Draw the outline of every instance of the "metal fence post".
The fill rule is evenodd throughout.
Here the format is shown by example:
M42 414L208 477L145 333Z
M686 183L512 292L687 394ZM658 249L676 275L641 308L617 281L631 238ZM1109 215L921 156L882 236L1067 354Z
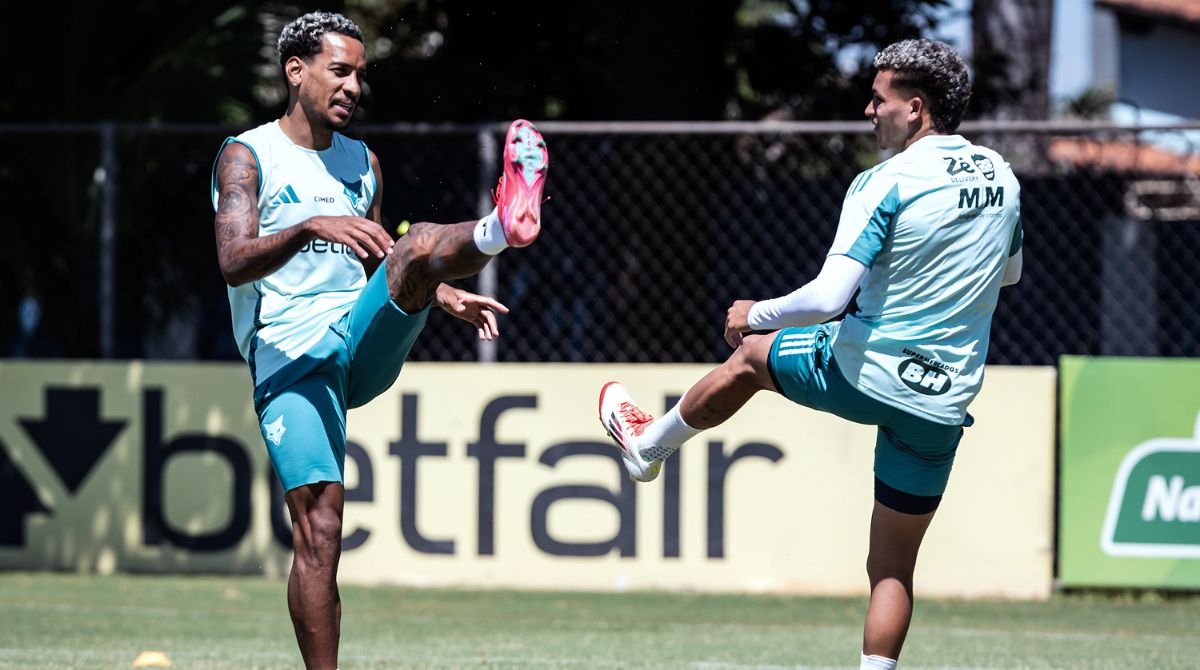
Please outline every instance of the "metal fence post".
M114 357L116 258L116 204L118 163L116 154L117 124L110 121L100 125L101 166L95 177L101 188L101 200L99 234L99 321L100 353L102 358L108 359Z
M1155 282L1159 274L1156 256L1157 243L1151 223L1135 220L1129 216L1111 215L1097 222L1101 238L1100 305L1100 355L1111 356L1127 355L1138 356L1155 356L1157 351L1158 294Z
M497 177L495 170L496 144L491 127L484 127L477 132L480 168L479 176L477 214L481 218L491 212L494 206L491 196L491 189ZM478 276L478 288L480 294L494 296L497 289L497 267L501 256L497 255L483 269ZM498 342L479 340L477 344L477 357L480 362L496 362L498 353Z

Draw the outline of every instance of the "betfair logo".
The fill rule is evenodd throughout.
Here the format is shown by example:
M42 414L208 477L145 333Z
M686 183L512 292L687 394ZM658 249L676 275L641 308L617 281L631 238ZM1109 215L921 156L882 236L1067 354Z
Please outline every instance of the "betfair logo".
M1147 441L1136 447L1123 459L1114 482L1100 540L1103 551L1112 556L1175 558L1200 558L1200 416L1198 416L1194 436L1190 438L1160 438Z
M281 204L299 204L300 200L297 195L292 186L289 183L270 203L276 205Z

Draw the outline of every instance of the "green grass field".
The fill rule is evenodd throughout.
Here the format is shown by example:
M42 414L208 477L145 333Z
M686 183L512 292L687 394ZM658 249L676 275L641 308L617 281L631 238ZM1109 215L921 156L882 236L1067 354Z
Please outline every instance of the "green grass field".
M648 592L617 594L442 590L343 586L342 668L686 668L717 670L761 668L856 668L864 599L707 595ZM0 668L128 668L140 650L164 650L179 668L301 668L285 606L285 583L261 578L93 576L5 573L0 574ZM1200 597L1070 595L1044 603L921 600L900 668L1060 668L1137 670L1200 667Z

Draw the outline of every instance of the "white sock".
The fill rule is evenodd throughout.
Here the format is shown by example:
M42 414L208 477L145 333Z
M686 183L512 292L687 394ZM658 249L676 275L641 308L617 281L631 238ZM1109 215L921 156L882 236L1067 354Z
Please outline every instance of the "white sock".
M898 661L881 656L860 654L861 658L860 663L860 670L895 670Z
M638 439L642 457L648 460L665 459L678 449L682 444L702 431L687 424L682 417L680 411L683 401L682 397L679 402L666 414L650 423Z
M479 250L488 255L497 255L509 246L505 238L502 225L497 214L497 210L493 209L488 215L478 221L473 233L474 241Z

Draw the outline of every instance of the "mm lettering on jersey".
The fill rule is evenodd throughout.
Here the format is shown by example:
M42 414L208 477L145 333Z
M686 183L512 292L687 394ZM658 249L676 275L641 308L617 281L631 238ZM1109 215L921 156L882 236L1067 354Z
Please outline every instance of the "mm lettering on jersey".
M950 373L934 365L915 358L909 358L900 363L897 372L902 382L910 389L924 395L941 395L947 392L951 386Z
M959 194L958 209L987 207L1002 207L1004 203L1004 187L998 186L994 188L989 186L984 188L981 198L981 187L961 188Z

